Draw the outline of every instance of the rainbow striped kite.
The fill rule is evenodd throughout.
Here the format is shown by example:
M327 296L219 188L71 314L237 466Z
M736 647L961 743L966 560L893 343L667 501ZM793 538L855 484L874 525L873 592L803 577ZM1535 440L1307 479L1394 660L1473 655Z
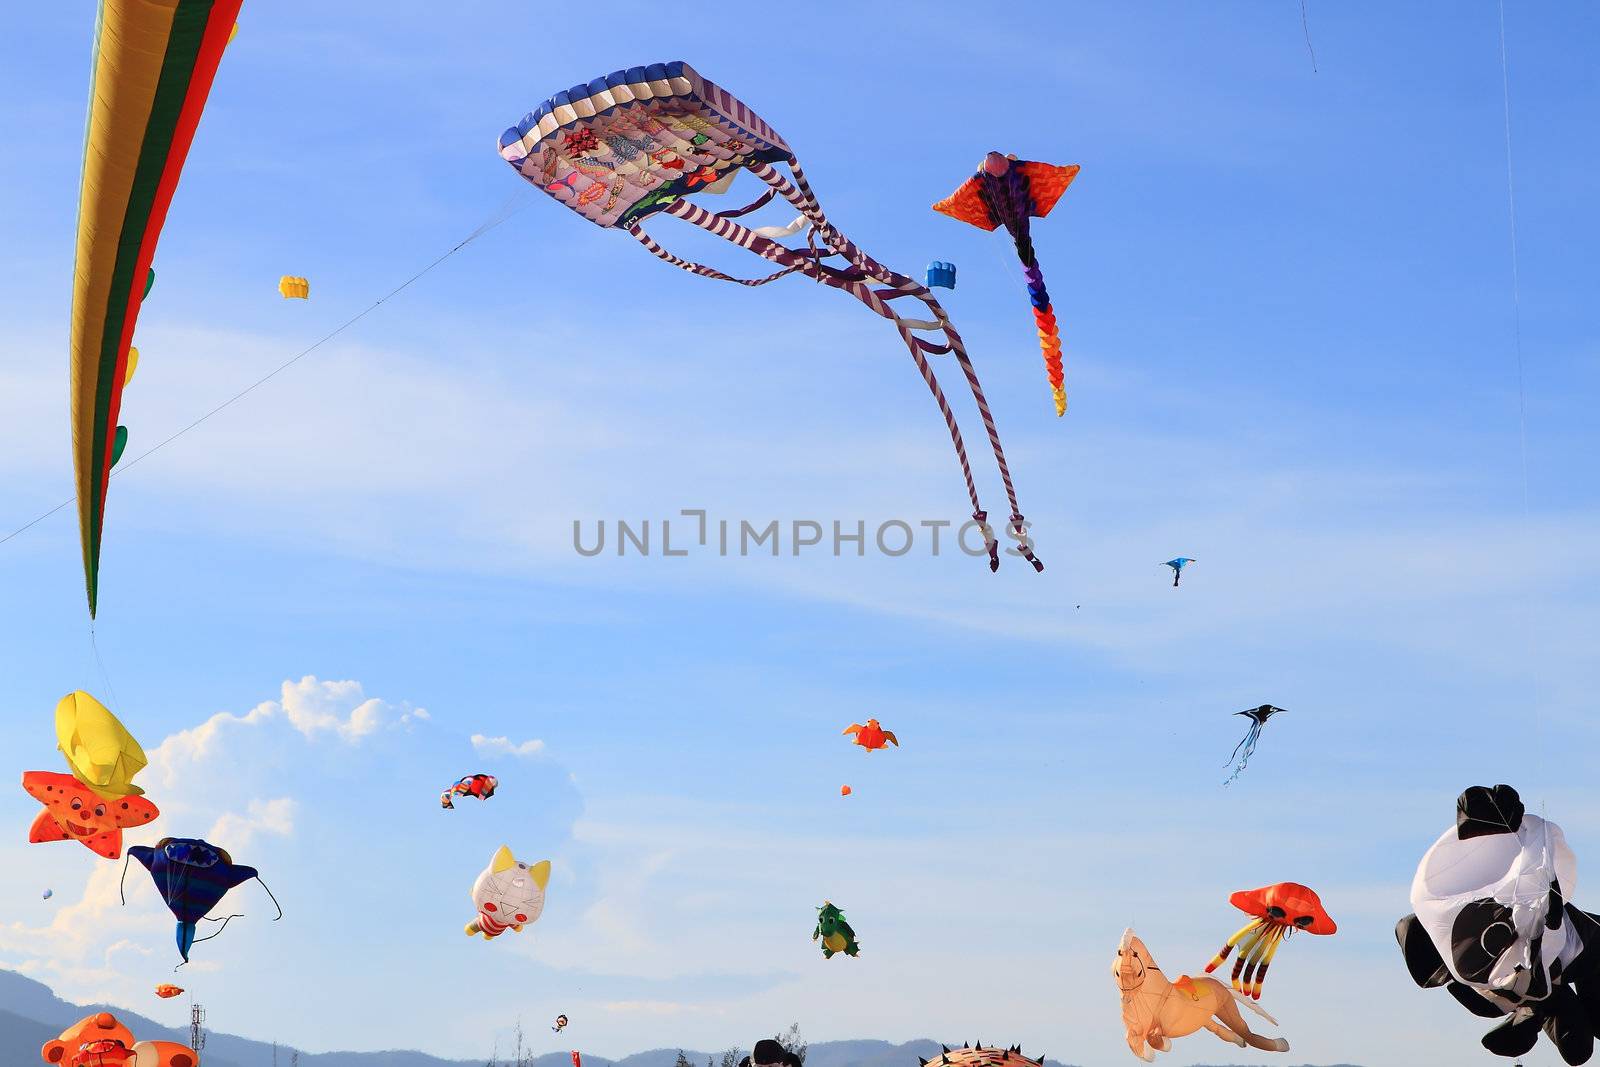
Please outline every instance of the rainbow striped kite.
M217 68L242 0L102 0L98 18L78 220L71 341L71 398L74 461L87 594L91 617L96 613L104 509L110 471L126 444L127 430L118 424L123 389L132 375L130 347L140 305L154 278L150 262Z

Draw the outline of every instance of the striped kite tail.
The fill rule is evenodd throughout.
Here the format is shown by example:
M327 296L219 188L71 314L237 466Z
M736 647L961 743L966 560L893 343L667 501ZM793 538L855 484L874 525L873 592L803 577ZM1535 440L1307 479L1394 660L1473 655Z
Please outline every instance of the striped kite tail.
M1025 237L1018 242L1018 253L1024 268L1024 275L1036 325L1041 348L1054 401L1057 417L1064 415L1067 406L1060 336L1049 295L1030 240Z

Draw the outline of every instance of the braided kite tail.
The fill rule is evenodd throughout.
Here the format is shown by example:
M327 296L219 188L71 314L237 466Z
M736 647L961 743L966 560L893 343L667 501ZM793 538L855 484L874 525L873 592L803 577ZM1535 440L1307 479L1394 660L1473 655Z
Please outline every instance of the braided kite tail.
M1030 240L1025 236L1017 241L1017 251L1024 268L1024 274L1036 324L1039 339L1058 418L1064 414L1067 407L1060 337L1051 302Z

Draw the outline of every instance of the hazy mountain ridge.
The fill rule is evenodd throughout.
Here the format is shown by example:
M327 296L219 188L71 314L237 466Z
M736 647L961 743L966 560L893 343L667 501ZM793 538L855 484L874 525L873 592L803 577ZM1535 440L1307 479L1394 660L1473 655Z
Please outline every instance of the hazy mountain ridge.
M141 1038L188 1041L188 1030L177 1031L116 1005L76 1005L60 999L44 984L14 972L0 970L0 1062L15 1066L33 1062L39 1048L67 1026L93 1011L111 1010ZM936 1059L942 1047L932 1039L920 1039L897 1044L882 1040L858 1039L814 1042L807 1051L806 1067L916 1067L917 1058ZM486 1057L450 1060L415 1051L390 1050L365 1052L339 1051L320 1053L299 1052L300 1067L484 1067ZM270 1067L274 1061L274 1045L209 1029L202 1059L204 1067ZM675 1047L646 1050L615 1060L585 1054L584 1067L674 1067L679 1050ZM552 1052L535 1057L535 1067L571 1067L568 1052ZM684 1054L696 1065L720 1057L720 1052L684 1050ZM276 1048L277 1067L288 1067L296 1049L281 1044ZM1075 1067L1052 1058L1046 1061L1046 1067ZM1310 1065L1281 1064L1274 1067L1314 1067ZM1334 1064L1321 1067L1358 1067L1352 1064Z

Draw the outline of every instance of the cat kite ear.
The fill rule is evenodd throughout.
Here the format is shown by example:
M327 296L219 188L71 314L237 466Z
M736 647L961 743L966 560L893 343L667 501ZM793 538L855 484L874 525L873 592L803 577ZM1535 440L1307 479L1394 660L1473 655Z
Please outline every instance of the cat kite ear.
M490 869L493 874L499 874L516 866L516 862L508 846L501 846L494 855Z
M541 891L546 889L551 869L551 863L548 859L528 867L530 875Z

